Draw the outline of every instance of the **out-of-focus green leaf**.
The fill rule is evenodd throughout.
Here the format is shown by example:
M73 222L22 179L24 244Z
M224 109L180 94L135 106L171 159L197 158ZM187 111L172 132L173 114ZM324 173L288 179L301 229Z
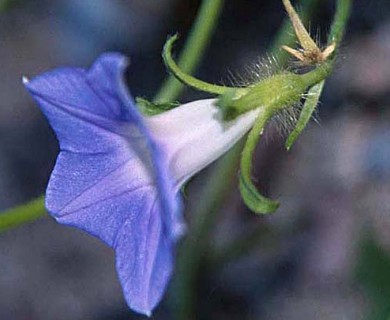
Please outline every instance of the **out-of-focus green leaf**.
M357 270L357 278L364 286L368 295L371 305L365 319L370 320L387 320L390 313L390 255L385 251L371 238L369 238L362 243L361 253Z
M15 5L19 2L21 1L19 0L0 0L0 13L5 11Z

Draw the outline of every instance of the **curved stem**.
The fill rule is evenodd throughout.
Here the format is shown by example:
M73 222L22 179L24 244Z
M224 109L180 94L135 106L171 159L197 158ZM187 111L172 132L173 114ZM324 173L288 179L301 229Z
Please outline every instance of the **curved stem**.
M178 61L178 65L182 71L188 74L191 74L199 64L204 54L206 48L210 40L223 7L224 0L203 0L198 14L187 41ZM160 103L175 100L181 93L185 87L174 76L170 75L164 83L154 98L154 102Z
M217 95L221 95L225 93L228 89L235 89L230 87L228 87L212 84L207 83L192 76L183 71L176 63L172 57L172 48L178 37L176 34L167 40L163 50L163 54L162 54L164 62L172 75L182 83L194 89L213 94Z
M259 114L254 125L249 133L244 147L242 152L241 161L241 169L239 183L242 198L248 208L249 208L255 213L262 214L271 213L277 210L279 203L261 195L251 180L252 168L252 163L253 161L252 156L260 138L262 135L268 121L272 116L272 112L268 111Z

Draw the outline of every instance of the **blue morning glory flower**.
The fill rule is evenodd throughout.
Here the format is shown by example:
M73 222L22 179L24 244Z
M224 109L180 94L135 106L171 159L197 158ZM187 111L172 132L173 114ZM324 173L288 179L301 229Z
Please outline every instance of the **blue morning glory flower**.
M124 73L127 67L127 59L120 54L106 53L99 57L89 70L78 68L60 68L35 77L30 81L24 78L24 83L48 119L58 138L60 151L46 191L46 206L48 211L58 222L79 228L100 239L116 251L116 267L126 300L131 309L149 316L161 299L168 283L174 266L174 246L185 230L182 214L180 188L189 178L225 152L250 129L259 111L251 111L229 122L222 122L222 116L212 99L195 101L155 116L147 117L140 113L124 82Z

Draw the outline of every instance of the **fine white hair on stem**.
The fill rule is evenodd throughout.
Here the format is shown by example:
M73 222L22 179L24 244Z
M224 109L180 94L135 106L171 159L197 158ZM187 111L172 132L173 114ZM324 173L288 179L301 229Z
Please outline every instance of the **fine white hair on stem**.
M235 87L247 87L252 86L257 83L276 74L281 72L284 70L280 63L276 57L272 55L267 55L257 61L245 66L242 71L236 73L228 70L227 82L231 85Z
M283 109L271 118L272 124L276 129L280 136L285 137L289 135L289 134L294 128L298 120L303 104L299 102Z

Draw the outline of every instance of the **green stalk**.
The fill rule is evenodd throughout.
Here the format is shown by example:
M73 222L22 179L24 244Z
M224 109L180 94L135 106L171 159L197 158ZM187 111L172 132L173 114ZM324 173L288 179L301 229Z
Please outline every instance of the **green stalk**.
M179 79L181 83L200 91L207 92L211 94L220 95L224 94L228 90L235 89L235 88L217 85L207 83L194 77L190 75L185 72L177 65L172 56L172 48L178 37L178 35L175 35L167 39L165 46L164 47L162 56L165 64L174 78Z
M336 48L339 48L339 45L342 40L345 33L347 23L350 15L352 4L352 0L338 0L336 6L336 11L333 23L332 24L328 40L328 44L336 43Z
M28 222L32 222L39 218L45 213L44 204L44 197L42 196L26 204L9 210L1 213L0 218L0 232L13 228L17 227Z
M179 59L178 60L178 65L184 73L191 74L197 68L203 56L207 46L210 41L212 35L223 7L224 0L203 0L197 17L191 30L187 41ZM176 99L182 92L185 87L181 82L177 80L174 76L170 75L164 83L154 98L154 102L159 103L170 102Z

